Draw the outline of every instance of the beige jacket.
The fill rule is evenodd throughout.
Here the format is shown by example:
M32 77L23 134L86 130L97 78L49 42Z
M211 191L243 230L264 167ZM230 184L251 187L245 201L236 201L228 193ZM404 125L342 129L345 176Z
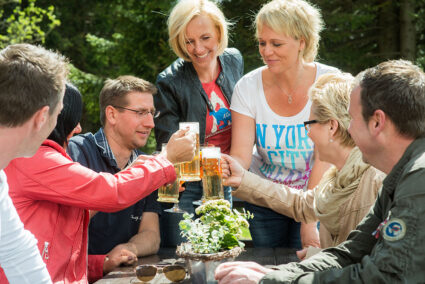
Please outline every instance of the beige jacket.
M282 185L262 178L246 170L241 185L232 194L234 196L253 204L269 208L279 213L290 217L299 222L309 223L319 221L314 212L314 189L305 192ZM326 230L326 224L321 222L319 235L322 248L335 246L346 240L348 235L357 225L368 212L374 203L383 180L386 175L375 168L371 167L365 171L361 179L358 187L351 198L344 204L340 207L340 226L339 235L333 236Z

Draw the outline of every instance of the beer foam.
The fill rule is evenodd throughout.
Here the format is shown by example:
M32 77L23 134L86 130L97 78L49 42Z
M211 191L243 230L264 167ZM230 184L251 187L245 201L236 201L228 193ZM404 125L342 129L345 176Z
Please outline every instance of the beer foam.
M207 147L202 149L202 158L217 158L219 159L221 155L220 152L220 148L218 147Z
M183 129L187 127L189 127L191 133L192 132L198 134L199 134L199 123L197 122L180 122L179 125L179 129Z

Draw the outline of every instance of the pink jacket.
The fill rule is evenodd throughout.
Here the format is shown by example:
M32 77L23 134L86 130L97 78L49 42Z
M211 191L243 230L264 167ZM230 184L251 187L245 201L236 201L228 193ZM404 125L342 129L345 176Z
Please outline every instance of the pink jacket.
M109 212L121 210L133 204L151 193L162 185L173 181L176 177L173 165L163 158L154 158L141 162L137 162L133 166L114 175L107 173L97 173L77 163L73 162L62 147L53 141L46 140L33 158L21 158L13 160L5 170L10 188L9 193L26 229L32 232L38 240L38 247L50 273L53 283L87 283L87 234L89 219L88 209ZM4 273L0 273L0 283L6 283Z

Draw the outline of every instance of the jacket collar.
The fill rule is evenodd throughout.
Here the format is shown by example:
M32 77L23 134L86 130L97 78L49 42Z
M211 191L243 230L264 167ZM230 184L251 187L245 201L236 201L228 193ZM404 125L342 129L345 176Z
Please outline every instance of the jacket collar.
M45 146L50 147L62 154L64 156L70 159L71 159L69 155L66 153L65 149L56 142L52 140L48 139L46 139L42 144L42 146Z
M400 159L396 164L391 171L387 176L383 182L383 188L388 189L391 196L396 187L400 180L403 175L402 174L405 170L406 165L411 161L413 157L417 155L425 152L425 138L418 138L409 145Z
M94 140L96 144L99 149L99 151L103 157L104 158L109 162L111 166L118 168L118 167L115 156L114 155L107 140L106 136L103 130L103 128L100 128L94 135ZM133 150L129 160L126 166L132 163L138 157L138 153L137 150Z

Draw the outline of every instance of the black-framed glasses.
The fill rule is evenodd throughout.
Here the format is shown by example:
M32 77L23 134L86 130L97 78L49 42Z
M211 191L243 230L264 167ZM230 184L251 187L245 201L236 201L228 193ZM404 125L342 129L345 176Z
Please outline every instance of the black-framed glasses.
M319 121L317 120L310 120L308 121L304 121L304 126L307 132L308 131L309 131L311 127L311 124L319 123Z
M186 270L184 266L175 264L173 265L151 265L140 265L136 267L136 274L137 278L143 282L148 282L155 278L158 273L164 273L165 277L169 280L173 282L179 282L185 279L186 275Z
M136 113L137 117L141 119L142 118L149 114L150 114L154 117L152 118L156 118L159 116L160 112L155 110L156 109L150 110L144 109L140 110L136 110L120 106L115 106L113 105L114 108L122 109L130 111Z

